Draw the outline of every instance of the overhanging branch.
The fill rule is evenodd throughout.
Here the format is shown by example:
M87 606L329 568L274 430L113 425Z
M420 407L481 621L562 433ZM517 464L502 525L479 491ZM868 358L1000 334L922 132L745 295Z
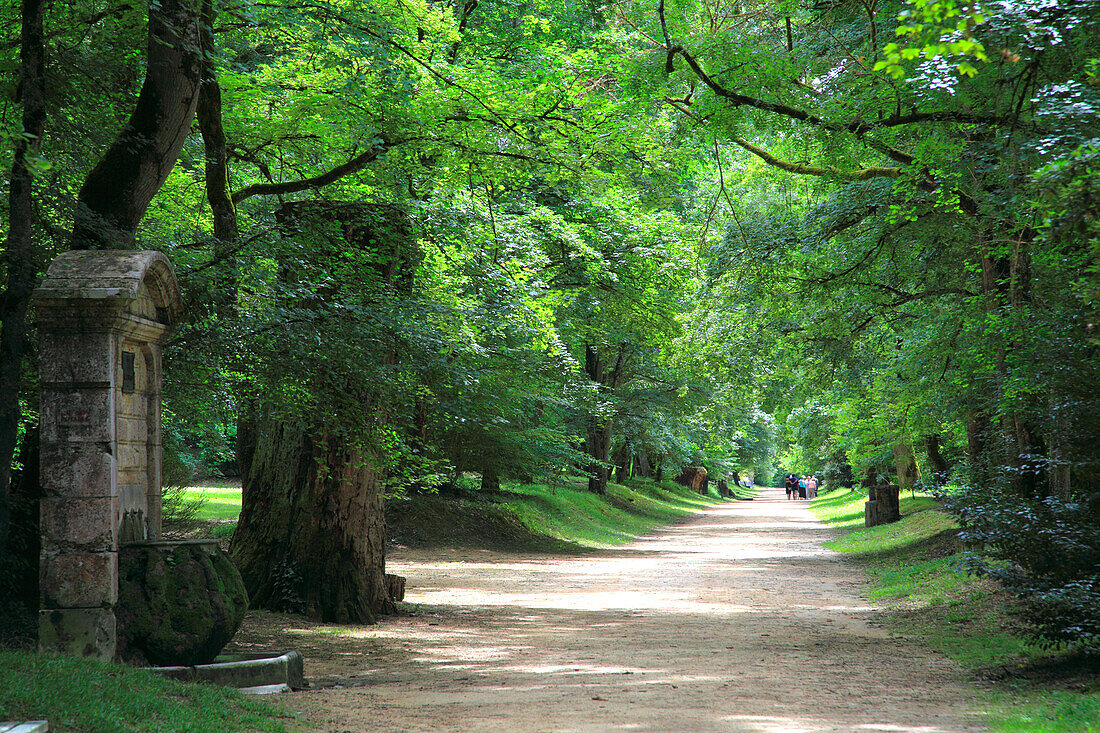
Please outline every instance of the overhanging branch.
M872 166L854 170L845 170L831 166L817 166L791 162L780 159L757 146L750 143L742 138L734 136L730 139L743 148L764 160L768 164L786 171L798 174L837 178L841 180L852 181L861 181L883 177L896 178L900 176L902 172L901 168Z

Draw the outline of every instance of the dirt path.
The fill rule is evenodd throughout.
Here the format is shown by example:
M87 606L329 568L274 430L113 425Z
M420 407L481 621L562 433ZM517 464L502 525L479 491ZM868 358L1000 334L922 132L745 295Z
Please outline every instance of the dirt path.
M780 490L767 490L755 501L724 504L619 550L588 557L520 556L486 552L395 554L389 568L408 577L408 601L422 605L423 613L329 636L301 633L308 674L326 688L285 697L286 703L329 731L662 731L747 731L772 733L804 731L960 731L981 729L967 713L969 690L955 666L869 625L873 610L861 595L861 576L819 545L830 533L799 503L787 502Z

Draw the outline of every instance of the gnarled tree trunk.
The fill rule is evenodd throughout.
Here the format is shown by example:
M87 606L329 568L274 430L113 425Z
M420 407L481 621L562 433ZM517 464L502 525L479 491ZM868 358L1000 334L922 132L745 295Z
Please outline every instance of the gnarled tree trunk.
M298 612L333 622L373 622L379 615L392 612L394 606L387 593L384 575L384 534L382 476L362 451L354 449L269 416L260 420L244 483L242 511L230 552L242 575L253 606Z
M132 246L134 233L153 197L169 175L188 136L198 103L202 64L199 3L195 0L160 0L149 5L148 60L145 79L134 110L125 127L86 179L79 193L70 245L74 249L128 248Z

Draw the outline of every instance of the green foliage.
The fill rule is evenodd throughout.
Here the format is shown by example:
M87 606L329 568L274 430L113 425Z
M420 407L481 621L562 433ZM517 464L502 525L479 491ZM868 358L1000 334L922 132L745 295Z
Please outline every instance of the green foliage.
M953 0L912 0L909 8L898 15L899 24L895 31L896 35L904 38L905 47L898 43L887 43L883 49L884 58L875 62L873 71L884 70L895 79L901 79L905 74L904 63L920 59L930 62L949 60L961 76L973 77L978 71L971 61L988 62L984 46L973 37L974 29L986 21L988 13L975 2L957 3Z
M983 549L986 554L970 558L971 571L993 577L1017 597L1022 607L1022 616L1034 637L1044 646L1071 645L1097 654L1100 650L1100 492L1068 501L1049 496L1039 501L969 489L961 489L949 495L949 506L964 528L960 536L974 547Z

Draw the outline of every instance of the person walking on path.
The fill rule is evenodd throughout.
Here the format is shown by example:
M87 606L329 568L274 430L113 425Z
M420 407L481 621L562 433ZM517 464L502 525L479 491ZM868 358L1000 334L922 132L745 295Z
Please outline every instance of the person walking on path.
M784 480L784 486L786 491L787 499L790 500L794 499L797 491L797 479L793 473L789 473Z
M807 498L812 499L817 497L818 480L815 475L811 475L806 481Z

